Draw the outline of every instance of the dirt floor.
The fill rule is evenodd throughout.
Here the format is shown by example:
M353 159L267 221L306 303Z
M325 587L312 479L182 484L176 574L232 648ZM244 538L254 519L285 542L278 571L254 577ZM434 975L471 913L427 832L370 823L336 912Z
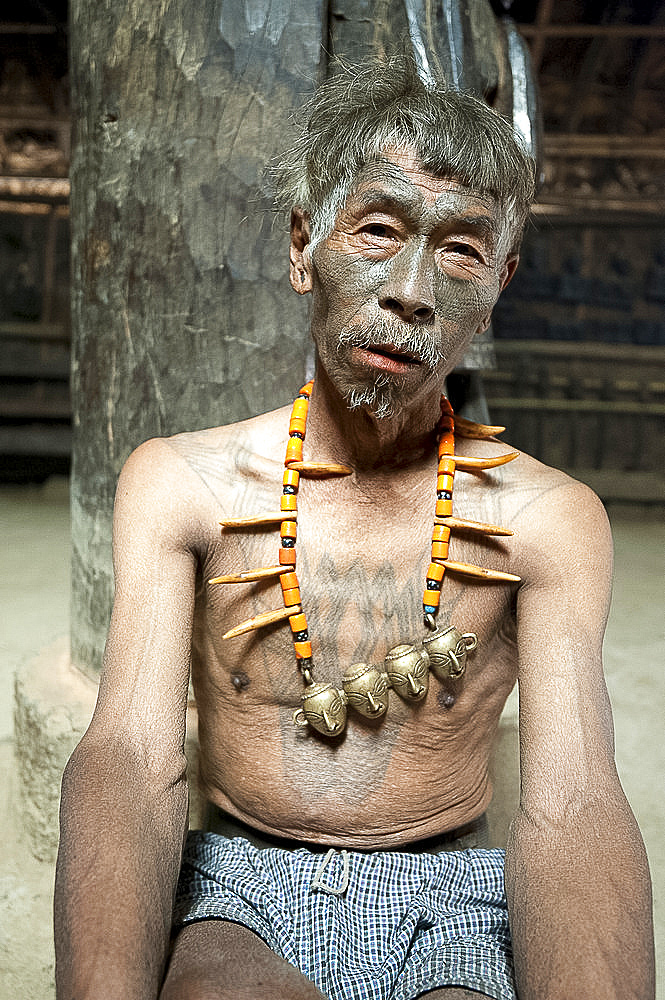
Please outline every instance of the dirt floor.
M0 560L0 599L3 611L3 626L0 638L0 833L4 847L0 863L0 999L50 1000L54 997L51 922L53 865L35 860L28 849L20 817L20 778L15 771L13 751L13 682L16 669L68 630L69 589L69 512L66 480L49 480L43 487L0 488L0 526L3 542ZM616 549L615 593L605 648L606 671L615 714L618 767L628 796L640 824L647 845L654 882L660 991L665 990L665 800L663 793L665 758L663 723L665 704L665 614L663 584L665 577L665 519L662 508L624 507L610 510Z

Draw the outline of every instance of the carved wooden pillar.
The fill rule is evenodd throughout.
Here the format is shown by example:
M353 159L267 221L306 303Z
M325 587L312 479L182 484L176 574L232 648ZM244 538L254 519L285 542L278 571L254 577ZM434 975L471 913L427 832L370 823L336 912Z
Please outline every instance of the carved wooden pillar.
M168 0L73 0L71 16L74 138L72 173L74 453L72 483L73 546L71 639L73 663L93 676L99 669L111 602L110 519L116 476L130 451L148 437L237 420L287 401L302 383L308 327L302 302L288 288L284 228L276 225L263 177L266 164L283 143L289 110L317 81L322 35L320 0L289 0L282 4L259 4L246 0Z

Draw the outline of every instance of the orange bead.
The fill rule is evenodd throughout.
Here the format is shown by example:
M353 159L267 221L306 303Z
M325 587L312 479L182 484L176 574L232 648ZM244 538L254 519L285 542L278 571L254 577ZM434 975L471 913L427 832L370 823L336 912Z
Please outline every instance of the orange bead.
M440 601L440 591L425 589L423 595L423 604L431 606L438 608Z
M450 528L446 525L435 524L433 529L432 538L433 541L439 541L448 542L450 535Z
M307 621L305 613L299 613L288 618L292 632L296 633L307 630Z
M448 542L434 541L433 540L431 548L431 555L432 559L447 559L448 555Z
M454 475L455 471L455 458L449 455L444 455L439 458L438 469L439 474L448 473L446 474Z
M297 521L282 521L280 534L282 538L297 539Z
M290 607L300 605L301 599L300 589L297 587L283 591L283 602L285 607Z
M452 515L452 499L448 500L437 500L435 506L435 515L441 517Z
M295 461L300 462L303 460L303 443L301 439L296 437L290 437L287 443L285 461L285 465Z
M291 565L295 566L296 562L296 552L295 548L280 548L279 553L279 561L280 565Z
M315 381L311 380L303 386L299 391L299 395L304 395L311 396L312 390Z
M436 580L440 582L443 578L445 573L445 567L437 563L430 562L426 575L428 579Z
M283 591L299 587L299 583L297 575L295 572L287 572L280 575L280 583Z
M283 494L280 499L280 508L282 512L297 512L297 496L294 494Z
M307 420L306 417L298 417L294 415L291 417L289 425L289 434L296 432L304 435L306 431Z
M300 472L288 468L284 470L283 477L283 486L290 486L297 489L299 485Z
M308 659L312 657L312 647L310 641L297 641L293 644L297 658L303 658Z
M437 492L440 491L452 492L454 483L454 479L452 475L448 474L442 474L437 477L437 482L436 486Z
M291 417L296 417L300 419L307 419L309 404L309 400L296 398L294 401L291 413Z

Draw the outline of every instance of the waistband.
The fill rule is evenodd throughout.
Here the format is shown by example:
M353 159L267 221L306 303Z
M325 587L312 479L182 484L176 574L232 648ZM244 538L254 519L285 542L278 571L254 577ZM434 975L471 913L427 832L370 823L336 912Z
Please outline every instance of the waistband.
M215 833L230 839L241 837L260 850L275 848L286 850L294 850L302 848L314 853L327 853L332 846L328 844L324 845L309 841L280 837L258 830L229 814L213 803L207 802L202 823L204 831ZM389 848L380 848L376 850L393 852L436 853L489 847L489 828L486 813L469 823L438 835ZM370 853L365 850L358 853Z

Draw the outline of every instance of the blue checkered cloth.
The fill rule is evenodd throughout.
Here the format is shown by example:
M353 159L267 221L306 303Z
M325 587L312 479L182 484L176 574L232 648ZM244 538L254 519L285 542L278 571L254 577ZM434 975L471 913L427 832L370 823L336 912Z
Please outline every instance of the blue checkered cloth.
M258 849L242 838L229 839L214 833L192 832L188 835L174 912L174 927L214 917L241 924L258 934L274 952L295 966L331 1000L412 1000L426 991L447 986L465 987L497 1000L516 1000L503 873L503 850L473 850L424 854L394 851L369 853L332 851L326 855L305 850Z

